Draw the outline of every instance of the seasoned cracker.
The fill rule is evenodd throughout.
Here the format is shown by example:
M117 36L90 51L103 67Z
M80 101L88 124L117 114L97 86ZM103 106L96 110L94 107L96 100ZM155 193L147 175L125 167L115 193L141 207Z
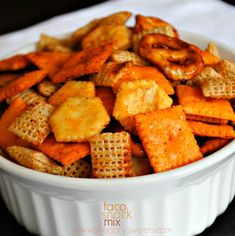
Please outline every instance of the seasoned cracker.
M86 141L93 136L101 132L106 126L110 120L109 116L101 100L97 97L91 98L78 98L74 97L72 98L68 98L67 101L62 104L58 107L50 117L49 122L56 139L59 142L82 142Z
M8 128L11 123L27 109L27 106L25 102L21 99L17 98L11 104L5 111L2 116L0 120L0 148L4 151L6 151L6 148L13 145L25 146L26 147L30 145L9 131Z
M20 77L21 75L22 74L10 73L1 73L0 76L0 87L2 87L9 83L9 82L14 80Z
M86 97L95 97L95 86L93 82L89 81L88 82L84 81L68 81L48 99L48 101L51 105L56 106L60 105L61 104L66 101L69 97L79 97L77 98Z
M122 11L109 15L109 16L93 20L84 26L78 29L74 32L72 34L70 38L70 40L73 46L77 46L77 45L84 37L98 26L107 25L124 25L127 20L131 17L132 13L127 11Z
M218 99L208 98L204 97L200 88L192 87L185 85L179 85L176 87L176 91L179 103L183 107L184 111L186 114L203 116L213 118L229 120L233 121L235 120L235 116L232 108L229 102L229 101L222 99Z
M43 80L45 81L40 82L37 87L39 93L44 96L47 97L49 97L56 92L59 87L59 85L57 84L55 84L51 82L48 80Z
M58 52L32 52L27 55L27 58L35 65L39 68L44 70L48 72L48 75L50 79L59 71L65 62L70 58L71 54L72 53Z
M47 76L47 72L43 70L38 70L31 72L27 73L20 77L10 82L6 85L4 87L0 88L0 102L4 100L12 97L30 88L41 81Z
M233 126L227 125L223 125L207 124L202 122L194 121L188 121L188 123L194 134L198 136L212 137L225 138L229 139L231 138L235 138L235 132L233 128Z
M123 25L101 25L96 28L86 35L82 40L82 48L84 49L94 47L96 47L100 45L104 42L116 42L114 50L123 49L127 49L131 47L131 39L132 33L130 29Z
M112 89L108 87L96 87L96 92L95 90L96 97L100 98L100 99L102 102L109 115L112 116L113 112L114 105L115 103L116 97Z
M90 150L89 143L67 143L57 142L54 137L51 135L41 144L36 145L36 149L37 149L49 157L58 162L59 162L64 165L69 165L86 156L90 154Z
M71 52L72 50L69 41L65 39L61 39L51 36L45 34L41 34L39 42L37 44L37 50L39 51L43 51L60 52Z
M90 139L91 150L92 166L92 173L93 177L98 178L112 178L129 177L133 175L132 169L131 152L131 142L130 135L125 132L120 132L118 133L107 133L99 134Z
M214 139L210 139L205 142L200 148L200 150L203 155L207 155L216 151L223 147L231 141L232 140L227 139L217 138L212 138Z
M202 155L192 132L190 128L187 123L183 110L181 106L173 107L161 110L157 110L143 114L136 115L135 118L137 131L147 154L151 164L155 172L160 172L176 168L187 164L193 162L202 158Z
M26 55L20 54L1 60L0 63L0 71L15 71L23 69L29 66L32 63L27 59Z
M101 68L108 58L111 53L113 49L114 44L112 43L104 43L104 44L97 46L99 47L94 47L80 51L72 55L70 58L63 66L51 79L51 81L55 83L59 83L67 81L67 80L82 76L99 72Z
M210 117L202 116L187 114L186 115L186 119L189 120L200 121L205 123L220 124L227 124L228 122L228 120L215 118Z
M135 128L134 115L145 112L152 111L156 109L161 109L165 108L170 107L172 103L172 99L153 81L147 80L135 80L137 81L126 82L122 83L117 94L117 96L113 112L113 116L121 123L124 128L131 132L135 132Z
M50 127L48 121L48 119L53 110L53 106L49 104L45 103L38 103L37 105L31 106L23 113L18 117L15 120L9 127L8 129L13 133L24 140L28 142L36 145L44 142L44 141L49 134L50 132Z

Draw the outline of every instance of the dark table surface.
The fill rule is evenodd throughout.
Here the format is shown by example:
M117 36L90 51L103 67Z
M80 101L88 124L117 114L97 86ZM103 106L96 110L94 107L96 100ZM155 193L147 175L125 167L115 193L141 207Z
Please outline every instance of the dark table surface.
M27 0L8 0L1 2L0 13L0 35L20 29L22 29L26 27L47 19L53 16L58 15L93 5L97 3L104 2L104 0L49 0L45 1L41 0L35 3L37 1ZM235 236L235 198L231 203L226 211L220 216L216 220L213 225L204 231L200 236ZM13 216L11 216L2 200L0 198L0 236L31 236L32 234L28 233L24 228L17 223ZM227 3L234 4L234 1L227 0Z

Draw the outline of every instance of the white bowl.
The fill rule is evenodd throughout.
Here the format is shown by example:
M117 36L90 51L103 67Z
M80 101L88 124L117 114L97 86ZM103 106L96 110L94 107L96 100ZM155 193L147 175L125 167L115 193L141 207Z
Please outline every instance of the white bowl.
M105 235L124 236L160 235L171 236L186 236L199 234L214 222L215 218L225 210L234 196L235 190L235 141L233 141L215 153L197 162L166 172L138 177L119 179L80 179L50 175L34 171L20 166L4 158L0 158L0 188L2 196L10 212L14 215L18 222L26 227L29 232L46 236L98 236ZM210 39L189 33L181 32L182 38L204 48ZM235 59L235 52L218 43L222 58ZM34 45L30 45L16 52L27 52L34 49Z

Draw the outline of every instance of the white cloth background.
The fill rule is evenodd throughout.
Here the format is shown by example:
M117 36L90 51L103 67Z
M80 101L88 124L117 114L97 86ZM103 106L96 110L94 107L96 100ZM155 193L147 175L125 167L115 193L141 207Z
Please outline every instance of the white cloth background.
M102 16L121 10L129 10L135 13L157 16L173 24L176 28L185 30L210 37L224 43L231 47L235 48L235 29L234 25L235 15L235 7L229 5L219 0L113 0L95 6L59 16L22 30L8 34L0 36L0 57L1 57L31 42L38 40L40 33L44 33L53 35L72 31L81 26L90 20ZM129 24L133 24L134 20L133 17Z

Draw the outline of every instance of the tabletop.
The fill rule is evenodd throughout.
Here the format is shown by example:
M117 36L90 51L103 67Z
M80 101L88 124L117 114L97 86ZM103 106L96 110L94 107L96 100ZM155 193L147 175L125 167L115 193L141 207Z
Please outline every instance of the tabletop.
M84 1L80 0L49 0L40 0L40 2L35 3L35 1L27 0L15 1L13 0L1 1L0 16L1 16L0 25L0 35L24 28L50 18L54 16L73 11L93 5L99 3L106 1L104 0L88 0ZM200 236L235 236L235 198L228 207L226 211L216 219L212 226L205 230ZM32 236L32 234L28 233L26 229L17 223L13 216L11 216L2 200L0 198L0 235L9 236L13 235L16 236ZM234 4L233 1L225 1L229 4ZM17 18L17 21L13 20Z

